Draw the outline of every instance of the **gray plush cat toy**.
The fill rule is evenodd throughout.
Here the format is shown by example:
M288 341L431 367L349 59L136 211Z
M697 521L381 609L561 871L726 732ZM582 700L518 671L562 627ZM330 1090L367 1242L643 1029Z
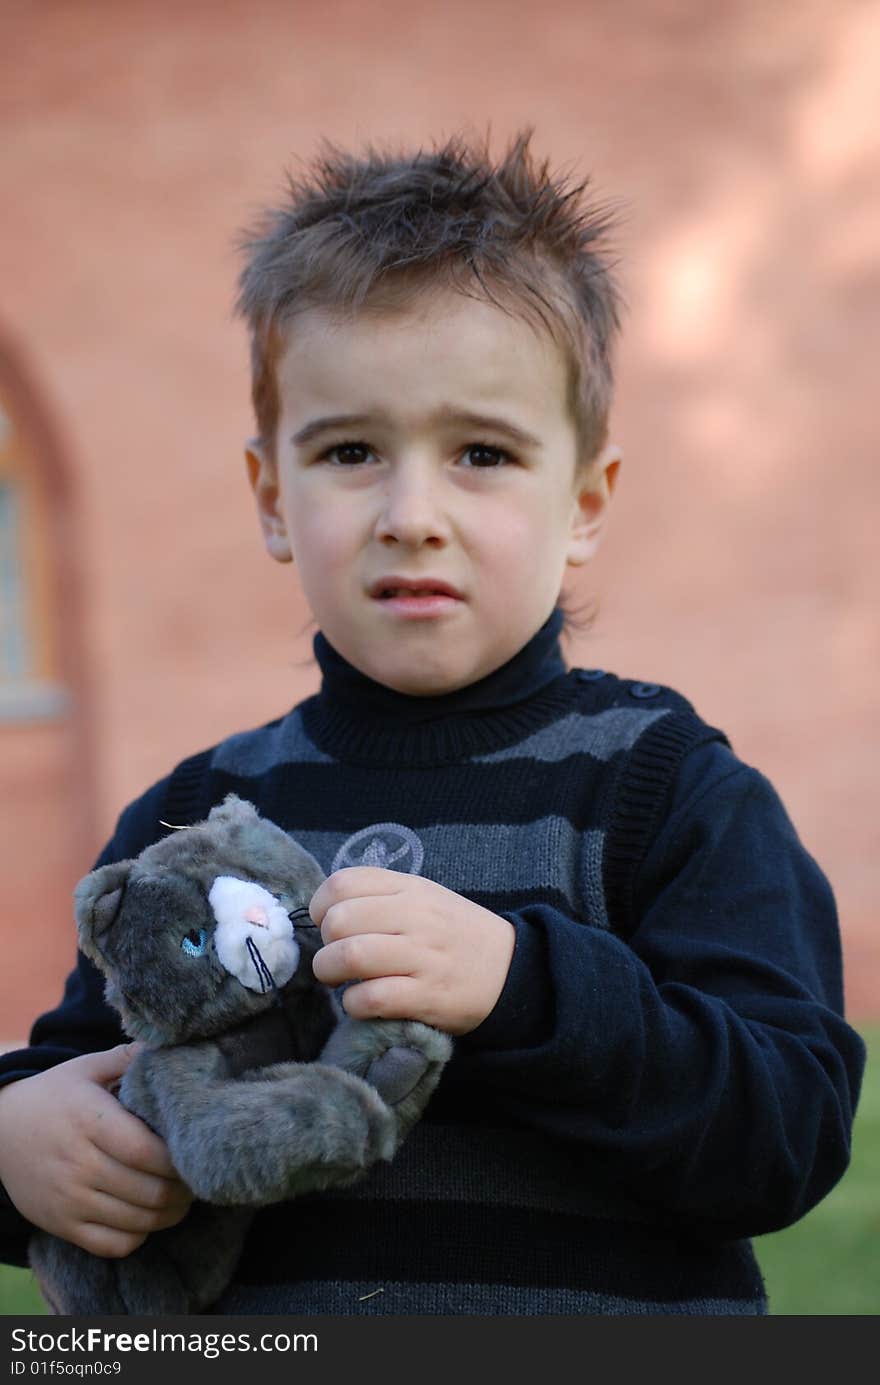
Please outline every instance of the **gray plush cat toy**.
M217 1300L233 1274L254 1209L307 1192L351 1183L380 1160L389 1160L422 1112L452 1051L450 1038L419 1022L350 1020L312 972L311 960L321 943L320 932L308 923L308 902L325 875L313 857L251 805L232 794L201 823L177 831L145 849L137 859L107 865L88 874L74 890L80 948L106 976L105 998L119 1012L128 1035L146 1045L130 1064L120 1086L119 1099L165 1140L176 1168L197 1199L182 1222L152 1235L126 1259L102 1259L41 1231L30 1238L30 1262L50 1309L59 1314L179 1314L203 1311Z

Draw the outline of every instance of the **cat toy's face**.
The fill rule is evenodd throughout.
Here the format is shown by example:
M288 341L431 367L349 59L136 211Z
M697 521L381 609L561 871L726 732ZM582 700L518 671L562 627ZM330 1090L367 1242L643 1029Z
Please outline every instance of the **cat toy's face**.
M320 935L308 919L307 903L324 874L315 860L274 824L258 817L252 806L231 797L202 824L183 829L148 848L139 858L98 868L78 884L75 895L80 947L107 977L106 999L120 1014L127 1034L150 1045L174 1043L221 1033L271 1005L282 986L315 986L310 960L320 945Z

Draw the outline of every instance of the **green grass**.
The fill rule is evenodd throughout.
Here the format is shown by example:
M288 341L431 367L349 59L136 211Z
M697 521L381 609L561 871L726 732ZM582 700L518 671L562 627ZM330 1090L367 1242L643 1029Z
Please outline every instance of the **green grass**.
M864 1087L854 1130L852 1163L844 1178L819 1206L792 1228L756 1239L754 1245L767 1285L771 1312L778 1315L874 1315L880 1312L880 1073L880 1026L860 1029L870 1049ZM0 1265L0 1315L33 1315L47 1312L30 1272Z
M32 1274L26 1270L0 1265L0 1315L9 1315L22 1316L44 1314L48 1311L40 1295Z

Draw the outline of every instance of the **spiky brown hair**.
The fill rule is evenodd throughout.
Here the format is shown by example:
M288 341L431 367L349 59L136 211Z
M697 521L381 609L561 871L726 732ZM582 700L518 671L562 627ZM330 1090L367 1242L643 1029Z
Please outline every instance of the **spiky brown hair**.
M327 142L302 178L289 177L284 205L269 209L238 243L245 256L236 308L248 325L251 339L252 399L261 443L273 455L279 412L275 364L284 345L284 330L298 313L317 307L352 312L368 306L397 306L426 288L443 286L490 301L545 328L562 347L569 364L569 401L579 434L581 461L590 461L605 443L613 385L612 350L620 322L620 299L608 253L608 236L616 221L612 209L584 201L589 178L573 183L533 157L528 129L515 136L503 158L493 164L486 140L478 144L456 135L429 152L393 153L369 147L360 158Z

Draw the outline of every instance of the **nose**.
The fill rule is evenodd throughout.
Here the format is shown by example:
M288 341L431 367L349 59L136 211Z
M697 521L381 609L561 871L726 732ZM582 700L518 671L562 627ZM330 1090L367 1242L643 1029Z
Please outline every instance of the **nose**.
M413 459L395 468L384 489L375 532L376 538L384 545L390 547L397 545L415 548L423 546L443 547L449 540L449 522L441 500L439 479L433 475L428 465L420 465Z

